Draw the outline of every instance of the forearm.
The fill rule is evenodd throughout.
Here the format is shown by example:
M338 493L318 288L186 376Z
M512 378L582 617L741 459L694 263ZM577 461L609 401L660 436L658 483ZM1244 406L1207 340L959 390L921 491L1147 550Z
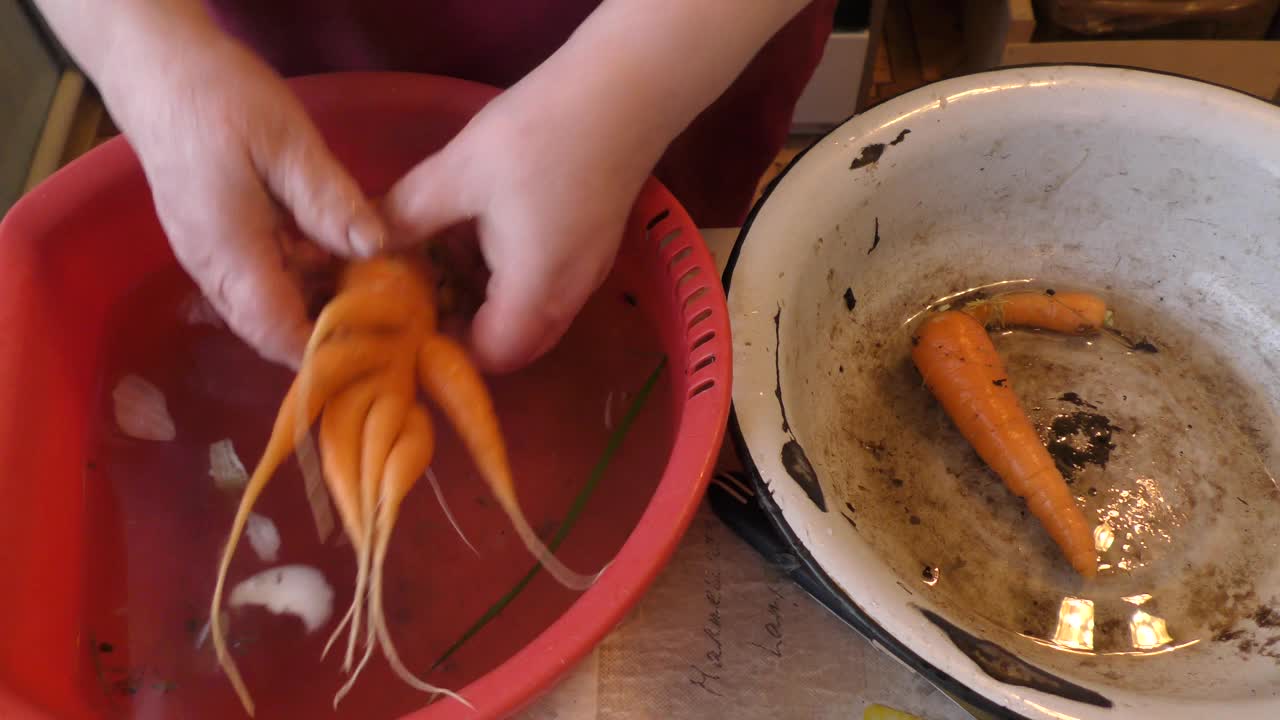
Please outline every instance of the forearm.
M617 131L657 155L706 107L726 90L765 43L807 4L809 0L606 0L550 59L535 71L546 93L591 118L584 124L599 127L599 132Z
M198 43L222 35L200 0L33 0L61 42L110 103L116 96L128 94L124 88L145 75L147 70L162 68L168 63L177 61Z

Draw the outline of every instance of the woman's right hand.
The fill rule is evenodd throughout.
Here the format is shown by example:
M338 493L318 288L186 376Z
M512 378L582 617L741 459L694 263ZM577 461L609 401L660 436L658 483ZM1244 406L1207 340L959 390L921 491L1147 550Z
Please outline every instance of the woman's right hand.
M346 257L370 255L382 245L384 232L380 215L337 161L284 81L257 57L208 22L177 25L172 33L133 34L130 39L144 44L112 52L95 77L110 112L139 157L152 192L158 217L178 260L233 331L267 359L296 368L311 328L298 279L288 264L308 254L324 257L324 251ZM295 225L315 246L296 238L290 229Z

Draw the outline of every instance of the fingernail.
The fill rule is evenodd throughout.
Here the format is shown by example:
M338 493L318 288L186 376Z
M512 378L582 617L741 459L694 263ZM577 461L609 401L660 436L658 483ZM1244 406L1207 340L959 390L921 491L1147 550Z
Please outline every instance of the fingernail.
M369 213L360 213L354 218L348 229L348 240L354 252L360 256L367 257L374 255L384 250L386 246L386 233L382 224Z

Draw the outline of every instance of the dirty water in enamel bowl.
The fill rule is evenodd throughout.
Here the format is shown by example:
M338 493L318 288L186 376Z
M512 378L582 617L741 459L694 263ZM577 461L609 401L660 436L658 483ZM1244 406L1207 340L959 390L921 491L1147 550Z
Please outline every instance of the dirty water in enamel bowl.
M779 530L842 601L841 613L925 675L990 710L1031 718L1210 717L1280 717L1280 496L1276 484L1280 261L1280 110L1246 95L1181 78L1123 69L1073 66L1007 69L949 80L903 95L852 119L809 149L776 182L744 228L726 273L735 344L734 435ZM1062 470L1093 531L1100 572L1090 581L1076 575L1038 522L974 453L925 387L910 358L911 329L925 309L1016 289L1094 291L1109 301L1117 332L1081 338L1022 331L993 331L1010 383Z

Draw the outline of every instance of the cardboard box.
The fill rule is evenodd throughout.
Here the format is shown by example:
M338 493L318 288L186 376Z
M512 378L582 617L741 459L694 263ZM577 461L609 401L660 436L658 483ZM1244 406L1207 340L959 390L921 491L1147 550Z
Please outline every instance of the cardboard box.
M966 12L966 24L969 49L975 68L1048 63L1078 63L1116 65L1173 73L1237 89L1269 101L1280 100L1280 42L1261 40L1103 40L1052 42L1033 42L1036 20L1031 0L969 0Z

